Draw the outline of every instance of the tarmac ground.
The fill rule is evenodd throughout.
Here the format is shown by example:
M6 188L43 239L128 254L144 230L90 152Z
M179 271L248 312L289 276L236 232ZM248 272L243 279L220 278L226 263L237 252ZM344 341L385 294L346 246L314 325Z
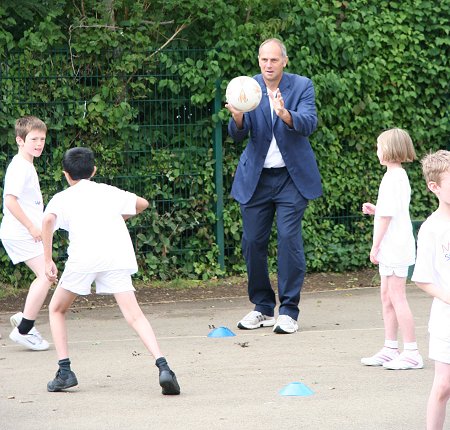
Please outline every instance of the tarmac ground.
M432 298L411 284L408 288L408 298L415 318L417 339L425 364L422 370L394 371L360 365L360 357L372 355L383 345L384 332L378 288L368 288L306 293L302 295L298 334L276 335L270 327L248 331L238 330L235 323L253 307L245 297L141 305L152 325L164 354L177 376L182 392L180 396L162 396L158 381L158 372L153 359L132 329L126 324L117 306L71 310L68 315L70 359L80 385L62 393L48 393L45 386L57 371L57 357L52 343L48 351L38 352L27 350L9 340L9 313L0 311L0 415L0 430L105 429L150 429L163 430L192 429L281 429L412 430L425 428L426 403L433 379L434 365L428 357L427 323ZM296 381L313 390L313 395L283 396L279 391ZM51 343L51 337L47 311L43 310L39 316L38 330ZM213 338L207 337L214 327L228 327L236 336Z

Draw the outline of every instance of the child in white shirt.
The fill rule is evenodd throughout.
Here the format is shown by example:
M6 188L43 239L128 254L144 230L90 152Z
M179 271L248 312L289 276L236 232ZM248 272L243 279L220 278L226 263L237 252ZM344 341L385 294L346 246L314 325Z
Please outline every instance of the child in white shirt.
M422 161L423 172L428 188L437 196L439 203L437 210L430 215L421 227L418 236L417 258L412 279L419 287L434 297L431 309L428 329L429 333L429 357L435 361L434 382L429 396L427 408L427 430L443 429L446 413L446 406L450 396L450 151L440 150L435 153L425 156Z
M387 369L395 370L418 369L423 368L423 360L418 351L416 340L413 316L406 297L406 282L409 266L415 263L415 243L409 209L411 190L407 174L400 163L407 162L412 162L416 157L411 138L405 130L394 128L381 133L377 140L377 155L381 164L386 166L387 170L380 184L376 206L368 202L362 205L363 214L375 215L372 247L370 253L371 262L379 265L379 270L381 281L380 289L385 335L384 347L373 356L362 358L360 363L370 366L382 366ZM398 329L402 333L404 345L403 353L399 353L397 336Z
M46 297L51 284L45 275L45 268L43 250L41 239L41 226L44 206L37 173L33 163L35 157L40 157L43 151L46 138L47 128L44 122L33 116L28 116L17 119L15 126L16 142L18 146L18 152L8 166L5 176L3 195L3 217L0 228L0 237L3 245L13 264L17 264L23 262L32 270L36 277L30 286L23 311L15 314L10 319L13 329L9 336L11 340L32 350L47 350L49 346L34 326L35 321Z
M64 173L70 187L55 195L49 202L44 214L42 235L44 247L46 275L51 282L56 282L58 270L52 259L53 230L60 228L68 231L69 235L68 259L49 306L50 323L54 342L59 361L59 368L54 379L48 383L47 388L50 392L61 391L79 384L75 375L70 366L65 319L65 314L77 296L90 294L92 282L96 282L96 293L113 294L126 320L137 333L146 347L156 360L156 364L159 369L159 380L163 394L180 394L180 389L175 374L169 367L161 352L152 328L137 302L131 277L138 269L132 242L125 223L126 219L147 209L148 201L131 193L111 186L90 181L96 170L93 152L87 148L72 148L65 153L63 160Z

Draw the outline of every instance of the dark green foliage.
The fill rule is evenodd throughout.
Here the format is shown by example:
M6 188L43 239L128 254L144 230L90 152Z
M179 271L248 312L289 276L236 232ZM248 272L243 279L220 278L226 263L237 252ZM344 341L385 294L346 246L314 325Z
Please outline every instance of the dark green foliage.
M376 136L387 127L403 127L411 133L419 157L428 152L449 145L448 97L449 3L418 0L399 2L364 0L345 1L189 0L103 0L23 2L19 9L13 1L6 0L0 4L0 128L3 137L0 160L4 166L15 150L13 123L18 116L33 112L50 124L46 153L36 162L46 200L65 186L60 168L62 153L70 146L85 144L95 149L101 179L143 195L151 201L151 210L129 221L144 277L208 277L222 274L217 262L218 251L214 236L213 126L220 120L223 124L225 262L228 273L244 271L240 248L241 221L238 205L228 197L233 175L243 144L236 144L226 137L227 110L212 114L216 78L221 79L223 92L231 77L258 74L257 47L266 37L280 37L288 47L289 63L287 71L312 77L315 86L320 125L311 139L324 181L324 197L311 203L304 220L304 237L309 270L350 270L368 265L372 220L361 215L362 202L374 201L383 172L375 153ZM413 191L411 209L413 219L425 218L436 207L435 199L426 190L418 161L407 167ZM11 265L1 249L2 266L0 278L21 284L26 272ZM276 237L271 242L270 268L276 270ZM56 253L65 247L63 238L57 242Z

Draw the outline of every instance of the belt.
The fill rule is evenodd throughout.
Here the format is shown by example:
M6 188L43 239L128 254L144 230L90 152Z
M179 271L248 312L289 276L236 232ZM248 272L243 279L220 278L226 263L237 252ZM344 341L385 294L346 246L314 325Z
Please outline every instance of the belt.
M284 165L284 167L274 168L263 168L263 172L271 175L275 175L283 173L287 171L287 169Z

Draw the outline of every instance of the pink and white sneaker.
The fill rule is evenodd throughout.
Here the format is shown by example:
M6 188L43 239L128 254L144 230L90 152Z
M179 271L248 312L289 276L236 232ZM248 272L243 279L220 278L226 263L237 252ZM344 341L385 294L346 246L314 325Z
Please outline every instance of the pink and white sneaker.
M361 359L361 364L368 366L384 366L385 363L388 363L396 359L400 356L398 349L395 349L384 347L374 355L370 357L366 357Z
M422 357L417 351L404 351L395 359L390 361L383 364L383 368L391 370L401 370L418 369L422 369L424 365Z

